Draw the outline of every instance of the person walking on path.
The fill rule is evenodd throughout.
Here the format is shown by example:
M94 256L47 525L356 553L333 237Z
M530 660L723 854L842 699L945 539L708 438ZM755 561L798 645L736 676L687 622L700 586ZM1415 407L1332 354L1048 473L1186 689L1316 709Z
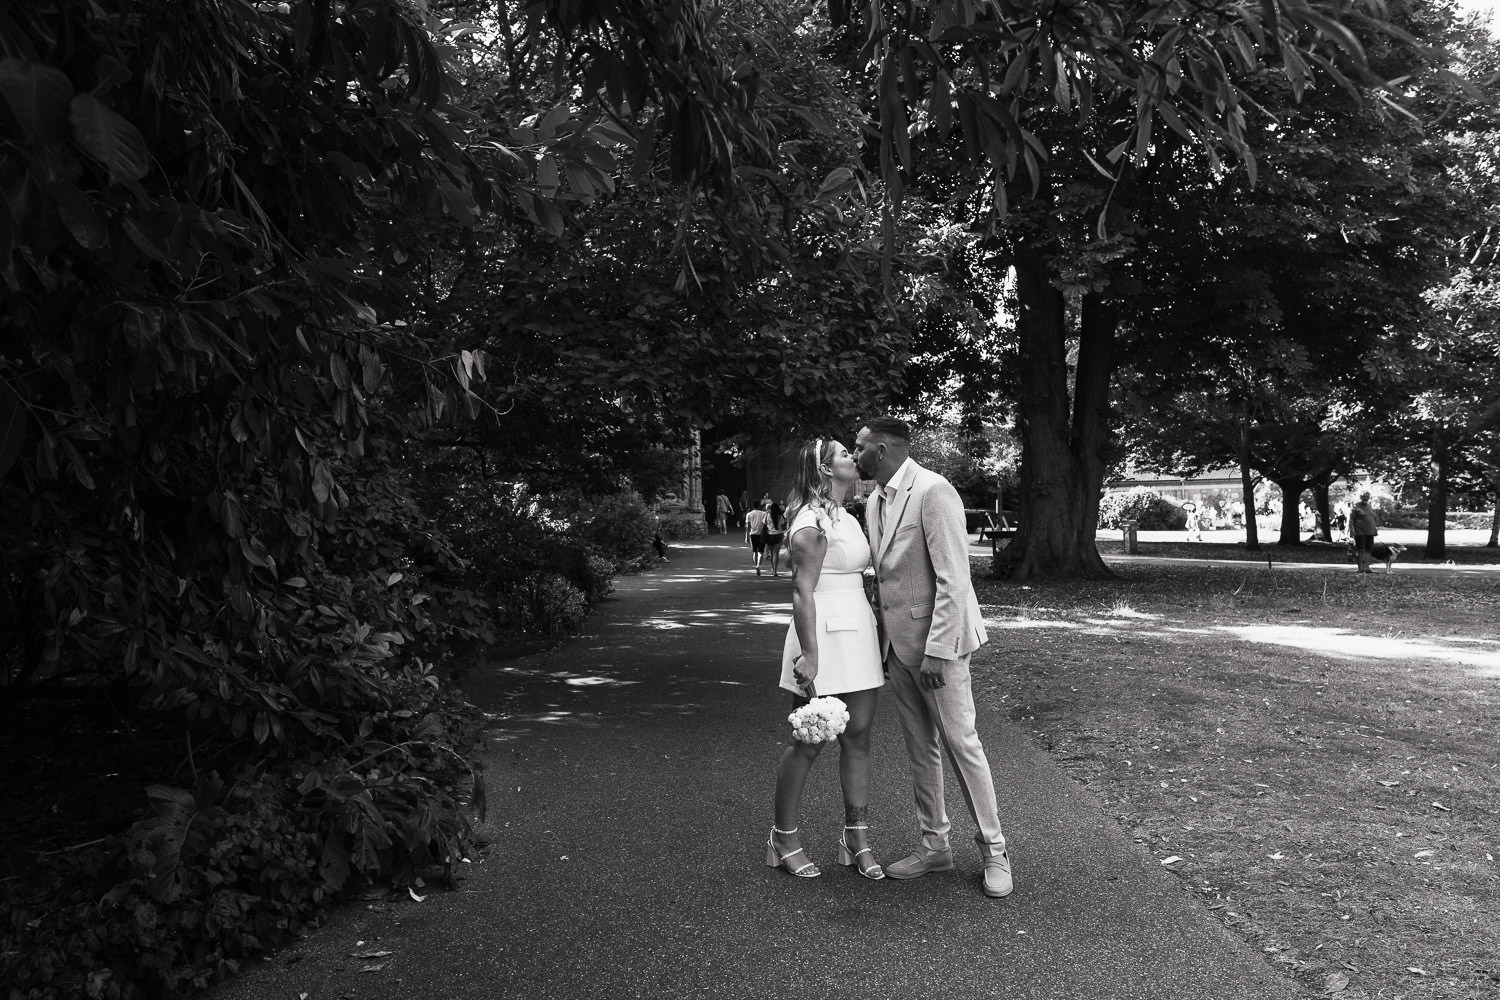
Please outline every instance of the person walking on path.
M856 436L856 462L862 477L875 479L881 487L868 503L866 516L874 559L878 613L882 631L882 656L897 705L912 769L920 840L913 853L885 869L893 878L904 879L953 868L954 862L944 798L942 753L946 750L978 830L976 838L983 861L983 891L991 898L1011 894L1013 878L989 763L977 733L970 675L970 655L988 640L970 577L966 525L962 501L948 481L910 459L910 427L903 421L883 417L869 422Z
M1190 502L1183 505L1183 509L1185 513L1186 541L1202 541L1200 529L1199 514L1196 504Z
M762 565L770 532L769 526L770 516L768 500L762 508L752 509L746 514L746 536L752 548L752 560L757 576L762 576Z
M1358 564L1356 573L1374 573L1371 565L1374 539L1378 529L1374 512L1370 505L1371 494L1368 490L1360 493L1360 501L1350 510L1349 530L1354 539L1356 559Z
M816 696L838 695L846 705L850 719L838 739L840 746L840 777L845 807L845 825L839 842L838 863L855 866L866 879L884 879L885 873L869 846L870 739L878 689L883 683L875 617L865 597L863 575L870 562L870 546L855 519L840 508L860 476L847 449L836 441L821 439L802 447L788 510L791 519L787 534L795 581L792 602L793 621L783 645L780 687L793 695L794 711ZM804 878L822 874L802 846L798 825L806 779L824 744L793 741L784 749L777 769L774 824L767 841L766 863Z
M786 524L784 517L785 509L782 504L767 497L763 502L768 503L770 516L768 523L769 533L767 540L767 557L772 565L773 577L779 577L779 563L785 538Z
M721 489L716 496L716 524L721 534L727 534L727 528L729 520L733 515L734 511L732 502Z

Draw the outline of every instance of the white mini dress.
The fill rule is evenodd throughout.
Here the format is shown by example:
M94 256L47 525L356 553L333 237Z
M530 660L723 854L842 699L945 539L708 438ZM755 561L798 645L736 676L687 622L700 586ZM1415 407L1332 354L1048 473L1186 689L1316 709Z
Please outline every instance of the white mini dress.
M785 531L788 543L799 530L822 530L827 540L826 554L814 592L819 668L813 687L817 697L880 688L884 680L878 645L876 618L866 596L862 577L872 558L868 541L855 518L842 510L831 516L821 509L805 508L799 512ZM789 628L783 650L780 687L795 694L806 695L793 676L793 664L802 651L794 622Z

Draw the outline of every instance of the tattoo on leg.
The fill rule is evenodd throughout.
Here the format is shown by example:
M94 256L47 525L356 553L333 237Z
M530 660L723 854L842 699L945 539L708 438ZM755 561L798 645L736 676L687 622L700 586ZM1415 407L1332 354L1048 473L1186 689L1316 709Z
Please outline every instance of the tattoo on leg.
M860 806L845 805L845 819L847 825L865 824L868 821L869 809L868 805Z

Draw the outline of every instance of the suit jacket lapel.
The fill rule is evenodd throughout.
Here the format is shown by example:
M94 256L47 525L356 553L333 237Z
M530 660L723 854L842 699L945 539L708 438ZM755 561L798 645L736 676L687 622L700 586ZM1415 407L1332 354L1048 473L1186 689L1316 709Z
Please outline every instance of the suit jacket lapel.
M877 565L887 549L891 540L894 536L907 507L915 482L917 468L914 464L908 481L891 502L887 504L887 510L881 520L876 561Z

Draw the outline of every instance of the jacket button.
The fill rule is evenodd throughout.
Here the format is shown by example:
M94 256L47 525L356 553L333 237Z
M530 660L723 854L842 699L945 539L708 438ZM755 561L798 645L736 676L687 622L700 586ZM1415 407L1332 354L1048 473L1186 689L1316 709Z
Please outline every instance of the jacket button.
M889 604L882 604L882 610L889 610Z

